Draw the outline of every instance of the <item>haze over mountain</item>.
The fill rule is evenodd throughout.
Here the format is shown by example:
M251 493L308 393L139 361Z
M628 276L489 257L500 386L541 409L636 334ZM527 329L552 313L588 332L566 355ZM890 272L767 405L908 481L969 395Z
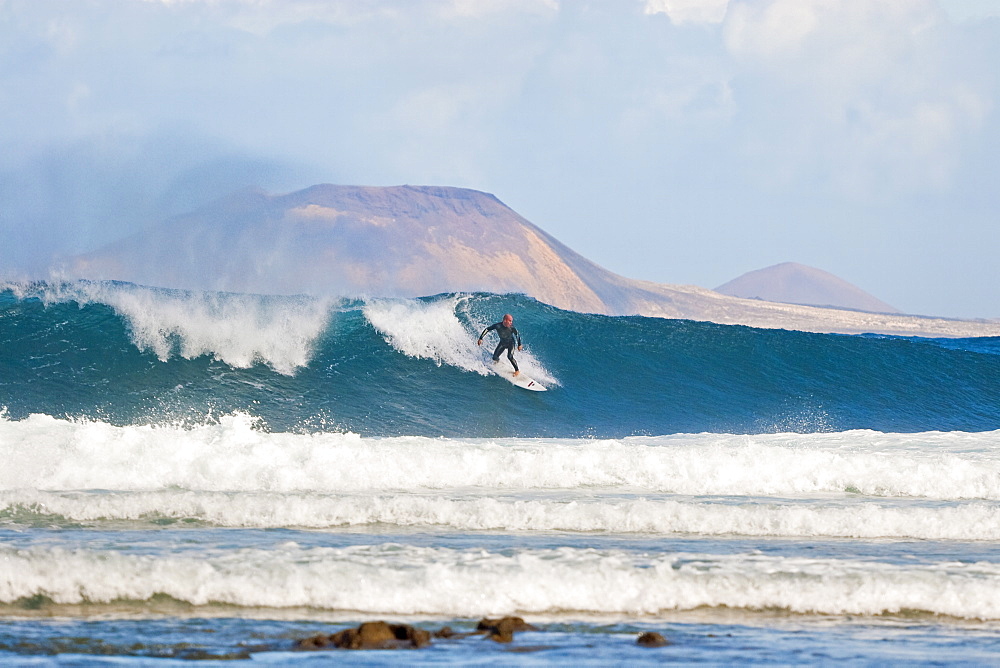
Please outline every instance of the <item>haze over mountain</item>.
M786 262L746 273L716 288L717 292L731 296L787 303L858 310L879 313L899 313L900 311L854 285L826 271L793 262Z
M171 219L146 231L72 260L64 271L68 277L119 280L170 288L286 294L299 293L373 297L417 297L449 292L518 292L563 309L612 315L642 315L822 332L877 332L907 335L960 336L1000 335L1000 323L867 313L737 298L698 287L660 284L621 277L592 263L510 209L493 195L462 188L418 186L375 187L320 185L278 196L248 189L192 213Z

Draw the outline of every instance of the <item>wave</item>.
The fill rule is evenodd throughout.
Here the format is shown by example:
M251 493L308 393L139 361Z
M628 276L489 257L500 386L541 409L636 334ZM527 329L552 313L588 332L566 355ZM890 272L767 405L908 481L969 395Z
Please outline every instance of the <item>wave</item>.
M41 596L56 604L74 604L147 601L163 595L196 606L218 604L247 607L300 607L357 611L369 614L423 614L455 617L506 614L604 613L639 615L708 607L783 610L799 613L874 615L917 612L991 620L1000 619L1000 573L996 564L950 562L903 566L863 559L816 559L755 554L641 553L600 549L560 548L493 551L389 544L340 547L306 547L290 542L268 549L247 548L219 553L150 556L120 550L0 547L0 602L11 604Z
M175 291L109 282L6 284L0 292L0 405L17 420L34 413L100 420L119 425L204 424L236 412L253 413L272 431L349 431L366 436L559 437L617 438L640 434L817 432L867 429L885 432L990 431L1000 428L1000 343L998 339L947 340L814 334L642 317L611 317L562 311L518 295L446 295L410 300L345 300ZM517 355L521 368L556 391L531 396L497 378L487 348L474 345L479 332L505 312L513 313L527 348Z
M0 491L26 488L54 490L100 489L138 491L176 487L193 490L253 492L334 492L455 489L473 487L500 490L614 488L672 494L765 496L847 492L874 496L940 499L1000 499L1000 457L996 448L1000 432L901 434L866 432L803 435L791 434L743 436L708 434L608 439L449 439L421 437L364 437L349 433L271 433L257 429L251 415L225 416L219 424L193 427L138 426L121 427L102 422L78 422L37 415L18 421L0 417Z
M405 527L435 526L457 531L558 531L669 534L1000 540L1000 432L892 434L864 431L835 433L754 435L698 434L612 439L450 439L419 437L365 437L349 433L272 433L260 430L251 415L224 416L218 424L194 426L117 426L103 422L62 420L38 414L23 420L0 419L0 526L45 526L84 522L197 522L220 527L319 528L382 525Z
M80 324L92 333L107 319L101 308L94 311L103 316L97 322L85 316L76 318L66 309L52 309L53 306L71 304L83 310L90 306L109 306L127 328L132 342L140 352L151 352L163 363L176 355L187 360L207 355L236 368L248 368L256 364L266 364L281 374L290 374L307 364L313 353L313 345L327 326L333 303L330 299L302 297L280 297L226 293L196 292L156 289L124 283L79 281L70 283L35 283L2 285L19 301L36 300L48 307L56 318L67 318L62 324L69 330Z
M494 491L481 494L356 493L352 494L293 493L235 493L170 490L130 492L63 492L17 490L0 492L0 526L39 527L86 524L96 528L119 525L161 527L178 523L231 528L274 528L329 529L377 526L471 532L491 531L671 535L832 538L976 541L1000 541L1000 505L994 502L949 503L879 502L838 498L790 502L779 499L672 498L599 493L507 497Z

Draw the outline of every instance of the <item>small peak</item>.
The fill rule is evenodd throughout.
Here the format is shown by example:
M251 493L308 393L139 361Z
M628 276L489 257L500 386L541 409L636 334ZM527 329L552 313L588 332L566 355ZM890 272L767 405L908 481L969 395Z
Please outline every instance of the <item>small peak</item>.
M821 269L794 262L784 262L761 269L750 271L716 288L715 292L736 297L786 303L883 313L899 313L898 309L882 301L849 282Z

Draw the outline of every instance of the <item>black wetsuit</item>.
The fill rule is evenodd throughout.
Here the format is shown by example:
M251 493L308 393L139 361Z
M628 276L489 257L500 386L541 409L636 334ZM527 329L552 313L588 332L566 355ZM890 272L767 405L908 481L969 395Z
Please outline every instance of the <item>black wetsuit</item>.
M521 347L521 338L516 328L512 326L508 327L503 324L503 322L498 322L484 329L480 337L481 341L489 331L496 331L500 338L500 342L497 347L493 355L494 362L499 361L501 353L506 349L507 353L507 357L516 372L519 370L513 355L513 351L516 338L516 346Z

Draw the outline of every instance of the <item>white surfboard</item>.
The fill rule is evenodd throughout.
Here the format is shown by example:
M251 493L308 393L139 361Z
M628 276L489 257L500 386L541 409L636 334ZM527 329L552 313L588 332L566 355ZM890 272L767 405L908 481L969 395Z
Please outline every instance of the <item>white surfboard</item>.
M514 376L514 370L504 358L494 361L489 351L484 349L484 362L487 366L492 367L493 372L515 385L522 388L533 391L547 391L547 388L538 381L531 378L522 370L517 376Z
M523 371L515 377L513 369L507 370L496 370L499 375L518 387L533 391L547 391L547 388L537 381L527 376Z

